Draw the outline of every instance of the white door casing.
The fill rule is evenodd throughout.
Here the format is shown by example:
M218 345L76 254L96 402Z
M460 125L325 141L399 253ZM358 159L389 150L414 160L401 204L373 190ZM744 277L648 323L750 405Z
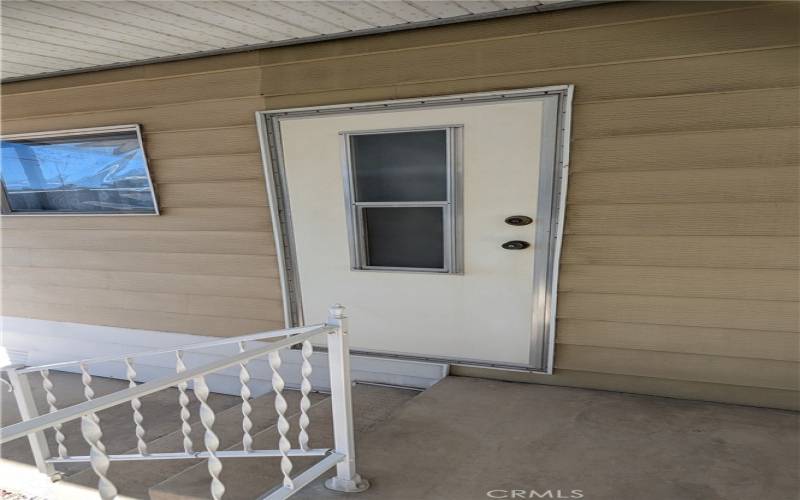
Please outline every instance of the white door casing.
M334 301L347 305L351 316L351 345L354 351L542 371L551 371L556 263L560 238L558 234L567 156L558 146L568 125L568 86L553 92L529 91L505 93L501 96L481 94L477 100L466 99L435 102L442 98L426 99L416 107L413 101L390 101L379 110L362 105L268 112L258 115L271 202L274 222L285 227L276 235L287 301L287 318L291 318L293 300L296 308L293 322L313 323L325 320L312 315ZM463 215L463 274L351 270L350 254L342 163L342 136L343 132L461 126L462 191L460 211ZM516 227L503 222L510 215L528 215L536 221L531 225ZM527 240L533 247L523 250L505 250L499 246L507 240Z

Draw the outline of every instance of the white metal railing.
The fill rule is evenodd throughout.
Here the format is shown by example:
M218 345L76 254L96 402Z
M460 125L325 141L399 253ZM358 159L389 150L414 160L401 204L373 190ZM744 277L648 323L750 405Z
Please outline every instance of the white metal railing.
M341 305L331 307L328 323L249 335L119 356L110 356L29 367L14 366L5 368L23 421L0 429L0 444L27 436L39 470L54 480L61 478L54 465L60 463L88 462L98 477L98 492L103 500L117 496L117 489L107 475L112 462L136 460L207 459L211 483L211 497L217 500L223 497L226 489L219 476L222 470L221 458L238 457L279 457L283 483L259 498L273 500L287 498L335 465L337 469L336 475L325 483L328 488L344 492L364 491L370 484L356 473L352 410L347 320ZM214 430L215 413L207 401L210 392L204 376L238 365L242 404L242 450L219 450L220 442ZM309 442L311 375L312 338L324 334L327 338L334 441L334 448L311 448ZM172 387L177 387L180 410L180 429L183 435L183 451L153 454L147 450L145 422L141 413L142 397ZM279 438L276 449L253 450L248 361L267 356L271 369ZM135 430L137 453L113 454L106 453L99 411L130 402ZM281 372L281 351L301 345L301 388L298 448L292 448L289 436L290 426L286 413L288 406L283 393L285 384ZM75 366L79 367L86 401L60 409L48 370ZM90 371L91 365L111 361L123 361L129 388L95 398ZM140 384L136 383L136 358L174 352L176 359L176 374ZM201 366L189 368L183 362L183 352L226 345L238 346L238 353ZM193 451L187 389L190 379L200 406L200 421L204 429L204 451ZM77 419L81 419L81 434L90 447L89 455L69 455L61 424ZM41 373L49 413L38 415L28 375L35 372ZM292 476L292 457L314 456L323 458L302 473ZM54 428L58 456L51 456L44 429ZM252 349L245 349L245 342L265 339L273 340L266 345Z

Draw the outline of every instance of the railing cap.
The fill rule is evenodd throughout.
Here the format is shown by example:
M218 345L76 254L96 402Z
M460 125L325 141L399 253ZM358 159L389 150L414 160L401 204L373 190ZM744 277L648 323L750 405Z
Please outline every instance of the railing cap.
M329 311L331 318L338 319L342 319L346 317L344 313L345 307L338 302L330 307Z

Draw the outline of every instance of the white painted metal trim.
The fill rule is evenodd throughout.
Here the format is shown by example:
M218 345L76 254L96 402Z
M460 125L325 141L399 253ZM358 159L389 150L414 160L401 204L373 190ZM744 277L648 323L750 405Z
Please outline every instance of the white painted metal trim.
M557 147L559 98L554 96L543 99L543 123L542 127L538 182L539 183L535 226L533 281L533 314L531 318L532 330L532 337L530 345L530 362L546 369L547 350L549 345L548 336L548 327L551 320L549 305L550 296L548 286L552 265L551 256L556 217L554 216L555 204L557 197L558 176Z
M14 369L12 369L7 372L21 418L23 423L39 417L39 413L33 395L30 382L25 374L21 373ZM46 435L40 430L37 432L33 432L28 435L29 443L35 463L39 471L44 474L55 478L57 474L53 466L49 463L50 453Z
M290 200L283 195L287 190L283 165L283 150L278 119L256 112L255 116L259 133L259 138L271 219L278 263L283 303L285 327L289 327L303 323L302 303L294 298L300 296L299 279L293 262L297 262L291 220Z
M560 172L560 192L558 198L558 204L555 208L556 229L555 234L555 243L552 256L553 260L550 291L548 344L546 364L546 374L553 374L555 359L558 284L560 267L560 260L563 242L570 159L571 128L574 93L574 85L568 85L564 97L560 103L560 125L558 137L559 143L557 168Z
M457 94L416 98L411 98L339 104L290 108L281 108L256 112L257 115L279 115L283 119L317 115L333 114L349 112L362 112L391 111L408 107L418 107L426 105L439 105L473 103L485 101L495 101L499 99L520 98L567 92L575 86L566 84L541 87Z
M270 124L275 128L271 135L262 133L260 138L262 146L280 152L281 147L280 138L280 120L335 114L390 111L425 107L473 104L506 100L519 100L550 96L558 96L558 117L548 126L556 128L552 180L552 184L539 186L539 199L550 200L550 227L542 228L550 237L547 253L548 271L545 276L546 286L544 305L541 310L545 316L543 327L537 330L534 324L531 339L531 357L529 365L502 364L479 360L438 358L393 353L352 350L351 353L399 359L449 363L552 374L554 356L558 274L563 233L568 167L573 85L553 86L416 98L269 110L256 113L257 121ZM280 185L286 198L285 172L282 158L278 157L274 163L271 155L263 155L267 187ZM302 324L302 306L299 292L292 294L287 286L283 303L293 305L294 324ZM289 199L285 199L285 205L277 206L270 204L270 211L278 214L282 211L290 217ZM292 273L280 278L298 280L296 270L296 257L292 256ZM293 239L276 236L276 241L293 248ZM291 224L284 221L280 226L291 230Z
M142 461L188 459L204 459L209 457L209 453L205 451L198 451L191 453L177 452L150 453L143 455L138 453L112 454L106 456L111 461ZM271 450L221 450L214 453L218 458L245 458L256 457L260 458L271 457L281 457L280 450L269 449ZM306 450L294 449L288 451L287 455L291 457L310 456L325 456L331 453L331 449L324 448ZM65 458L56 457L46 459L46 463L77 463L90 462L92 458L88 455L71 455Z
M12 134L4 134L0 135L0 140L19 139L34 139L52 137L61 137L79 135L77 136L107 133L121 132L137 130L140 124L126 124L122 125L97 127L93 127L74 129L66 129L50 131L32 132Z

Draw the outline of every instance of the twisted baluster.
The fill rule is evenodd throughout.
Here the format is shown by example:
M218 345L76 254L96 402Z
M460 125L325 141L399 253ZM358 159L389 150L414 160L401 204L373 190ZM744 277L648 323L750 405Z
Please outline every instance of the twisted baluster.
M240 366L241 397L242 401L242 410L243 418L242 422L243 434L243 451L252 451L252 447L253 439L250 433L253 424L249 416L252 412L252 408L249 400L251 396L251 392L247 384L250 380L251 376L246 366L247 362L242 362ZM239 348L240 352L244 352L245 348L244 342L239 342Z
M101 441L102 433L99 423L99 419L95 413L90 413L82 416L81 421L81 431L84 438L90 447L90 463L92 468L98 477L98 491L102 500L112 499L116 497L117 491L113 483L108 479L107 474L110 465L110 461L106 453L106 449Z
M92 378L88 370L86 363L82 362L79 365L82 376L81 377L82 383L84 387L84 394L87 401L92 400L94 396L94 392L91 386ZM92 413L91 415L95 422L99 424L99 418L96 414Z
M53 391L54 387L53 383L49 378L49 370L45 369L40 372L43 380L42 384L46 394L46 398L50 413L56 412L57 410L56 404L57 400ZM65 435L61 432L62 424L55 424L53 427L55 431L55 436L58 446L58 453L60 458L65 458L69 455L67 449L64 443L65 441Z
M292 463L288 456L288 451L292 448L287 435L290 429L290 425L285 415L288 406L286 401L282 394L285 383L278 371L281 365L281 359L278 351L269 352L269 363L273 372L272 385L275 392L275 407L278 417L277 427L280 435L279 442L279 448L281 455L281 467L284 477L283 484L286 488L293 489L294 485L290 475L292 468Z
M182 422L181 429L183 436L183 445L186 454L193 454L193 445L191 437L191 425L189 424L190 412L188 408L189 398L186 391L188 387L188 383L184 381L177 384L179 395L179 403L181 407L180 416ZM183 353L179 349L176 353L176 370L179 374L187 369L183 361Z
M141 455L147 455L147 447L144 438L145 434L145 430L142 424L143 420L143 416L140 411L141 406L141 402L139 398L133 398L131 401L131 405L133 412L133 418L135 425L135 433L137 437L137 446L138 450ZM135 381L136 372L133 366L133 362L131 358L125 358L126 373L129 383L129 387L133 389L137 385Z
M308 341L303 341L301 350L302 358L301 373L302 377L301 388L301 397L300 404L301 414L299 420L299 427L300 429L298 439L300 448L305 451L309 451L309 436L306 430L311 422L307 413L311 405L309 395L312 387L310 379L312 371L312 366L310 362L310 357L313 352L312 344Z
M219 439L212 429L215 419L215 415L213 409L208 405L207 400L209 393L209 389L203 376L200 376L194 379L194 387L195 393L201 405L200 410L200 416L202 424L205 429L204 442L209 455L208 462L208 468L212 479L211 488L211 495L214 500L219 500L225 492L225 488L219 477L222 470L222 464L216 453L219 446Z

